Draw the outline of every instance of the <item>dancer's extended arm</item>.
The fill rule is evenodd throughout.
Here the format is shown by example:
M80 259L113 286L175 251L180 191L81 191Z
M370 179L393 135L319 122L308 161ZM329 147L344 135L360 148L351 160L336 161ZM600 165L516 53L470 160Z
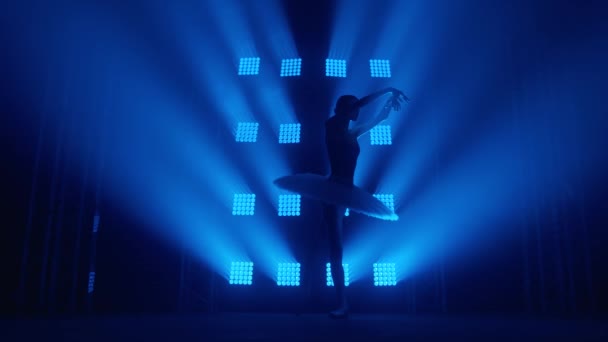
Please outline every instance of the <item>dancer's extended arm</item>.
M357 137L359 137L369 131L382 122L387 119L391 110L399 110L401 106L402 96L405 101L410 100L401 92L397 90L392 94L394 94L386 103L382 109L379 114L370 121L366 123L360 124L351 129L351 133Z
M355 109L359 109L369 104L377 99L382 96L389 93L393 93L397 91L395 88L390 87L378 91L368 95L362 98L355 103L354 104L352 109L355 110Z
M387 119L389 114L392 108L390 99L382 109L379 114L370 121L365 123L356 125L355 127L351 129L351 134L357 137L359 137L372 129L383 121Z

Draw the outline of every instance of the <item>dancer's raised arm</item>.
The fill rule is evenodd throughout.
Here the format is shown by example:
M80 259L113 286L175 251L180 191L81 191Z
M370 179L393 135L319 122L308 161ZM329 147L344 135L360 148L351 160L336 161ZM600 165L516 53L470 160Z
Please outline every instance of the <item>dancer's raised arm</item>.
M353 110L361 108L369 104L385 94L392 94L393 96L400 95L404 97L404 100L408 100L406 96L402 92L397 89L392 87L387 88L383 89L368 95L362 98L353 104Z
M393 88L391 88L395 91L392 91L393 95L386 103L378 115L368 122L356 125L355 127L350 130L351 134L357 137L359 137L363 135L388 118L389 114L391 110L400 110L401 105L401 101L405 101L409 100L403 93Z

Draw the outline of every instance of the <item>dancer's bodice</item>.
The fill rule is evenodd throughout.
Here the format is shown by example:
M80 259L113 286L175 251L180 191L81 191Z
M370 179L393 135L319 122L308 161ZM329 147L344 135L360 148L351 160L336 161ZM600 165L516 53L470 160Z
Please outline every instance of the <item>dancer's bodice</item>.
M331 171L330 179L345 183L353 184L354 174L360 152L360 147L356 136L352 135L348 130L341 126L335 116L326 121L326 134L325 139L330 163Z

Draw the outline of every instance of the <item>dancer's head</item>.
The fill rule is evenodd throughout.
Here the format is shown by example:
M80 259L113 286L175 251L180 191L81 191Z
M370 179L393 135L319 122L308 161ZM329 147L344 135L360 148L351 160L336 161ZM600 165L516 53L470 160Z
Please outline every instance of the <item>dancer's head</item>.
M357 120L359 113L359 108L353 109L353 105L358 101L358 97L351 95L343 95L337 100L336 105L334 111L337 116L343 117L353 121Z

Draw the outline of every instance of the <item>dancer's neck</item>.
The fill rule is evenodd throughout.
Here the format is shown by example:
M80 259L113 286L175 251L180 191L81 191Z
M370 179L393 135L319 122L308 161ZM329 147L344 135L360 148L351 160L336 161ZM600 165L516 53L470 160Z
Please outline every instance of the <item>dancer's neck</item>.
M346 130L349 127L350 121L349 119L344 117L336 116L336 118L337 126Z

